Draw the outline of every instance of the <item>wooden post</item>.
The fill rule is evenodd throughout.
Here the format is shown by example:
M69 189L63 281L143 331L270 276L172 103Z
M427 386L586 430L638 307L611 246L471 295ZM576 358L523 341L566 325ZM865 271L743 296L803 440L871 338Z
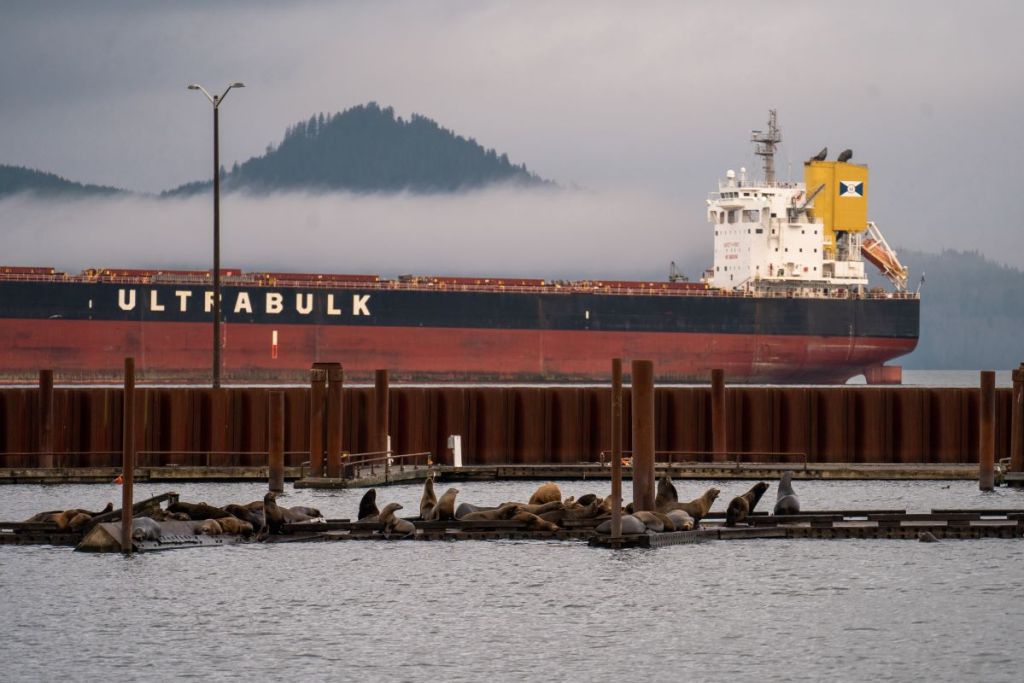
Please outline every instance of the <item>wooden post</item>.
M610 424L611 443L611 538L621 538L622 475L622 361L619 357L612 360L611 426Z
M326 441L327 447L326 462L327 478L337 478L342 476L340 470L344 420L343 403L343 368L339 365L328 370L327 401L327 417L326 421L327 429Z
M383 452L388 450L388 436L389 384L388 371L384 369L375 370L373 438L372 451Z
M713 461L721 462L726 460L728 452L727 429L728 422L727 407L725 397L724 369L713 369L711 377L712 411L712 423Z
M327 371L321 368L313 367L310 374L309 438L310 456L310 477L323 477L325 473L324 462L324 400L327 384Z
M634 511L654 511L655 493L654 443L655 439L653 362L646 360L633 360L632 365L632 382L633 506Z
M135 458L135 367L134 358L125 358L124 371L123 406L122 465L122 512L121 545L122 552L126 554L132 554L133 483Z
M43 468L55 468L54 447L53 439L54 433L53 378L53 370L41 370L39 374L39 394L38 399L39 421L38 459L37 466Z
M983 491L991 491L994 487L994 464L995 444L994 411L995 401L995 371L981 371L980 376L979 429L979 488Z
M284 491L284 391L271 391L269 395L268 420L269 437L268 441L269 483L269 491L280 493Z
M1010 472L1024 472L1024 362L1020 367L1012 371L1013 385L1011 412L1011 421Z

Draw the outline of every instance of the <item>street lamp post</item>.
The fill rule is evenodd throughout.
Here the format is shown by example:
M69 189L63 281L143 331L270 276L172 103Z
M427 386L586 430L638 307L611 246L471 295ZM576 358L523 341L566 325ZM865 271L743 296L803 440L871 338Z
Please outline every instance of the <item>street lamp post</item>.
M213 106L213 159L214 167L213 178L214 198L213 221L213 342L212 381L213 388L220 388L221 352L221 333L220 248L220 222L219 199L220 178L219 149L219 106L232 88L245 87L242 82L232 82L221 95L212 95L199 84L188 84L188 90L199 90L204 94Z

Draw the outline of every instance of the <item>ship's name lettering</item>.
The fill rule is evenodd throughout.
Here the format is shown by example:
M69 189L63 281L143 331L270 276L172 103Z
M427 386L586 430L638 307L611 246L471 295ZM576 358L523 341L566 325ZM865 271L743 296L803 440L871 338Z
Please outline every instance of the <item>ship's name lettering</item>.
M356 294L351 295L330 293L319 300L313 293L301 292L285 294L278 292L262 292L254 295L247 291L240 291L235 294L221 294L222 310L238 314L262 313L268 315L278 315L290 309L302 316L312 315L318 304L328 316L339 316L347 314L354 316L370 316L370 295ZM203 312L211 313L213 309L214 295L212 291L203 291L201 299L191 290L174 290L171 294L154 289L148 291L148 296L133 289L118 289L118 308L123 311L133 311L138 306L146 306L149 312L163 312L169 310L186 313L193 307L202 306Z

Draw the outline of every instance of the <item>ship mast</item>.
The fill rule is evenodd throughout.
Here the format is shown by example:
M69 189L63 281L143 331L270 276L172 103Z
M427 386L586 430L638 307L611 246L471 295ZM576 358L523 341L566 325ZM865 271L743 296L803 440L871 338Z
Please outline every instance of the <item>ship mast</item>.
M752 131L751 141L756 143L755 154L763 157L763 167L764 181L768 184L774 183L775 179L774 158L775 146L782 140L780 131L777 125L776 109L771 109L769 118L768 129L766 133L759 130Z

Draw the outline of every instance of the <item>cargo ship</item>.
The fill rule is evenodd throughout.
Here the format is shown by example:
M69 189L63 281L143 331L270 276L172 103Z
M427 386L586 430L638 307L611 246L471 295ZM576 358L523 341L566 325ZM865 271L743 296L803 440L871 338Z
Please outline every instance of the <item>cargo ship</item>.
M760 181L729 170L707 200L707 218L714 232L714 265L693 283L673 273L666 281L550 281L536 279L358 275L221 270L221 374L226 382L290 382L306 380L313 362L341 362L348 380L367 380L376 368L388 368L393 380L419 382L571 382L606 381L612 357L653 359L660 382L706 381L712 368L722 368L730 381L756 383L842 383L860 374L872 383L898 383L901 370L885 363L916 348L919 329L919 296L907 290L907 271L867 213L868 167L851 163L849 150L830 162L824 152L804 163L804 182L777 182L772 158L782 137L772 110L767 131L753 131L752 139L765 167ZM209 383L211 378L213 289L211 271L94 268L72 275L51 268L0 266L0 381L30 382L41 369L52 369L60 382L92 382L119 379L125 357L134 357L141 381ZM891 281L893 289L869 288L864 261L874 264Z

